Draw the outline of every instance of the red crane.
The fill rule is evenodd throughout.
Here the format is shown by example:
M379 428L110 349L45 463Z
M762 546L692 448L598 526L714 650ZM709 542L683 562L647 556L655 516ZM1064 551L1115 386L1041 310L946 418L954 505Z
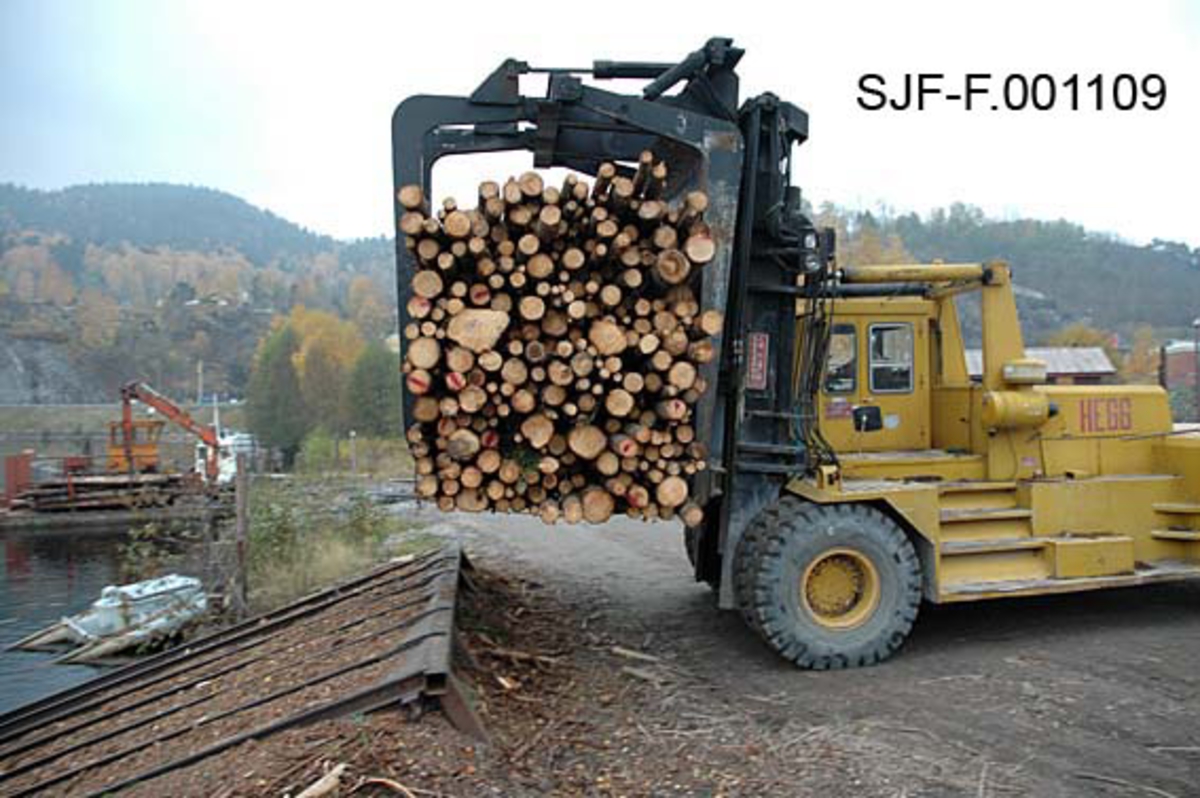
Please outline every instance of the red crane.
M132 402L136 400L149 407L153 408L165 418L199 438L207 446L206 477L208 482L215 483L219 473L219 441L216 426L199 423L186 411L145 383L134 381L123 386L121 390L122 406L122 426L128 462L133 462L131 447L134 440Z

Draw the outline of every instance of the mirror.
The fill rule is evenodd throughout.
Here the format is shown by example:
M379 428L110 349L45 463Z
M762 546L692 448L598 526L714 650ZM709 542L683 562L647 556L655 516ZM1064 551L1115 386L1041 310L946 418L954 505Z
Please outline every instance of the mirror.
M869 432L882 429L883 425L881 409L877 406L857 406L853 408L852 414L854 429L857 432Z

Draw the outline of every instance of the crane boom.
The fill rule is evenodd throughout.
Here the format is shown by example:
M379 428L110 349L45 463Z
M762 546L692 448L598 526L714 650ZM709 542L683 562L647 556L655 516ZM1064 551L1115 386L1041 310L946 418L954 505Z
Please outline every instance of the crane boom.
M218 479L219 465L219 438L216 426L199 423L188 412L148 385L139 381L132 381L122 386L121 395L123 408L122 423L125 433L126 446L132 439L132 402L136 400L154 409L170 421L193 435L203 442L207 447L206 468L206 479L210 482L214 482Z

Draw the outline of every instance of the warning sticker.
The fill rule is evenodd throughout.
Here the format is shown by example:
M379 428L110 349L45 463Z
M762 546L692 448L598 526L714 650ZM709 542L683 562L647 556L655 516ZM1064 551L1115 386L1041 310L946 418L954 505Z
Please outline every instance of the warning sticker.
M848 399L842 398L830 398L825 405L825 420L839 420L852 418L853 412L853 407Z
M747 335L748 351L748 364L745 385L746 390L762 391L767 389L768 369L769 334L764 332L752 332Z

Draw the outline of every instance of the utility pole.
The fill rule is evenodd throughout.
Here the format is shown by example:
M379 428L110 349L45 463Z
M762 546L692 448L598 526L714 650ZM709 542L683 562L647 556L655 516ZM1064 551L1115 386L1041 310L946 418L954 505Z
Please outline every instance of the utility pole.
M197 388L196 405L203 405L204 389L203 381L204 375L204 363L203 359L199 359L197 363Z
M1193 372L1192 376L1193 388L1193 420L1200 423L1200 316L1193 321Z
M349 433L350 452L351 470L353 474L357 474L357 462L356 439L356 431L352 429Z

